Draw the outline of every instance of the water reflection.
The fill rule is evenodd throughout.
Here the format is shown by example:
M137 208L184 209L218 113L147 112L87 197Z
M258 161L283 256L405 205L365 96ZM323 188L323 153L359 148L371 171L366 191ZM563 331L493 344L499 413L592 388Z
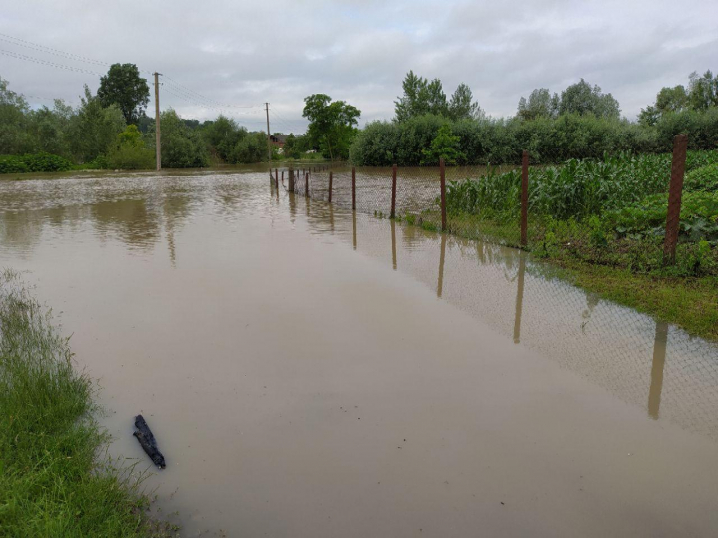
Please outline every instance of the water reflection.
M519 267L517 279L516 307L513 336L513 340L516 344L520 343L521 324L521 320L523 309L523 303L524 285L526 261L526 254L522 251L519 256Z
M651 418L658 419L663 385L663 377L666 354L666 349L668 334L668 324L661 322L657 322L656 324L651 373L651 380L648 399L648 413Z
M335 209L322 202L313 201L307 223L310 231L345 238L358 253L386 260L394 270L401 270L436 290L436 296L470 313L519 344L534 350L609 391L624 401L645 409L651 419L669 420L689 430L718 438L718 345L690 336L683 331L632 310L601 299L552 276L550 268L534 261L523 251L432 232L340 208ZM403 241L397 242L397 226L401 229ZM667 352L671 357L670 365L665 362ZM400 256L403 262L400 269L397 261Z

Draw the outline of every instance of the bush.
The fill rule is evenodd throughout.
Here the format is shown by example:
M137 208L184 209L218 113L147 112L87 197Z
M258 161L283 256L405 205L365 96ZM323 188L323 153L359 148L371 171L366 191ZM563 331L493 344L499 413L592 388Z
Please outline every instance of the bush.
M0 156L0 173L44 172L51 172L72 170L73 166L70 161L60 156L42 152L37 153L20 155L6 155Z
M117 138L117 142L107 155L107 163L110 168L123 169L149 169L155 167L155 157L154 152L146 147L141 134L135 125L129 125L124 132L119 134Z

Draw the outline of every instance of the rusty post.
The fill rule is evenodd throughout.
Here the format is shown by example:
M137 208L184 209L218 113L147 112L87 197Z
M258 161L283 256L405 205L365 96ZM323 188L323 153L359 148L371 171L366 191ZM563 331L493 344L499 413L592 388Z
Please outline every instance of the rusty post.
M283 185L284 183L284 169L281 173L281 179Z
M309 198L310 194L309 185L309 172L306 172L305 175L305 197Z
M352 167L351 189L352 191L352 210L356 210L356 180L355 167Z
M295 178L294 171L293 167L290 167L288 175L288 190L293 193L295 189Z
M392 188L391 205L390 218L393 219L395 218L396 200L396 193L397 171L397 166L395 163L392 168Z
M446 196L445 166L445 162L443 156L440 159L440 190L441 212L441 218L442 222L441 226L441 230L445 232L447 229L447 219Z
M664 265L671 265L675 263L676 247L678 239L682 192L684 177L687 146L688 139L687 135L678 135L674 138L673 153L669 190L668 205L664 246L663 261Z
M329 174L329 178L328 197L328 202L331 203L332 201L332 196L333 178L333 174L330 170Z
M275 184L278 190L279 186L279 175L278 168L275 168Z
M529 154L527 150L524 149L522 157L521 196L520 201L521 205L520 226L520 242L521 246L526 247L528 242L528 232L527 228L528 224L528 183L529 161Z

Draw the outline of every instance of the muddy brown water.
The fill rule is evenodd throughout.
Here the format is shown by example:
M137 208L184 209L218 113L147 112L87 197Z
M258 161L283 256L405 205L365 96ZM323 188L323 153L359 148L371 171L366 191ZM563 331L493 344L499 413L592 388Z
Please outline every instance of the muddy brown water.
M602 300L552 277L549 270L516 250L448 237L270 189L266 173L249 169L242 173L212 173L104 175L0 182L0 266L20 269L69 334L78 364L102 386L97 399L109 412L101 421L115 437L110 453L150 465L132 434L132 417L141 411L156 434L169 466L145 482L158 493L158 507L189 536L401 537L406 536L716 536L718 530L718 347L626 308Z

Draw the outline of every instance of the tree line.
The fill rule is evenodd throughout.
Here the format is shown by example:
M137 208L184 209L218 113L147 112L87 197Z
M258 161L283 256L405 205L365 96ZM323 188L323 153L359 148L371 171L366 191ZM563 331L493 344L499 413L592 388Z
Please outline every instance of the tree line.
M92 168L146 169L155 167L155 120L146 116L150 87L134 64L113 64L102 78L96 95L85 85L79 106L73 107L58 99L51 107L31 108L24 97L10 89L8 81L0 79L0 156L4 156L0 165L0 171L42 170L43 163L54 162L47 170L66 169L70 166ZM161 113L162 142L161 151L163 167L208 167L212 162L248 163L266 160L267 141L265 133L249 132L234 121L223 116L211 121L183 120L172 108ZM55 160L48 159L47 155L56 156Z
M673 137L680 133L688 133L691 149L714 149L718 147L718 79L708 70L704 75L690 74L688 87L663 88L657 95L655 103L642 110L636 122L621 117L619 102L609 93L604 93L599 86L590 84L583 79L560 92L552 93L546 88L535 89L528 97L520 97L515 116L504 118L492 118L487 116L473 99L470 89L462 82L450 98L445 95L440 79L429 81L409 71L402 84L403 93L395 103L395 118L391 121L374 121L356 133L350 147L350 158L354 164L374 166L436 164L442 156L450 164L518 163L523 150L529 150L536 162L558 162L571 158L597 158L608 152L656 153L670 150Z

